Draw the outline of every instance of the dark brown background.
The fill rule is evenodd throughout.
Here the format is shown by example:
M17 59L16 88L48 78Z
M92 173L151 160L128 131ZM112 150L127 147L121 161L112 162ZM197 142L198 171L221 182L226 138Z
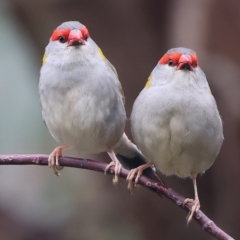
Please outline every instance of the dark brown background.
M0 126L1 130L0 149L1 153L50 153L56 145L41 120L37 86L42 55L49 38L54 28L64 21L71 20L78 20L87 26L93 39L98 43L107 58L111 61L118 71L126 97L126 109L129 117L134 100L146 82L147 78L159 59L169 48L182 46L192 48L197 52L200 64L207 76L213 93L217 101L220 113L223 119L225 140L219 156L213 167L197 180L202 210L217 224L236 239L240 239L240 207L239 203L240 191L240 162L239 156L240 126L239 122L240 114L240 74L239 70L240 58L240 29L240 3L220 0L189 1L185 0L165 1L77 0L43 0L39 1L25 0L0 0L0 79L0 101L1 113ZM28 166L14 167L0 167L0 239L36 240L47 239L123 239L127 240L166 239L213 239L194 222L187 228L185 218L187 214L165 199L160 199L143 188L137 189L132 196L129 196L124 180L116 191L111 183L111 177L97 173L81 170L65 169L57 179L49 168ZM192 183L189 179L184 180L173 177L163 177L167 184L186 196L193 197ZM109 161L103 154L102 160ZM130 135L128 122L128 134Z

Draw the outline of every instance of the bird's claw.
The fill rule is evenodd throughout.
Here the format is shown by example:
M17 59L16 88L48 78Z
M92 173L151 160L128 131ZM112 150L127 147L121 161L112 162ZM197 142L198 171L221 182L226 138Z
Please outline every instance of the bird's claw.
M53 169L53 170L55 174L55 175L59 176L60 175L59 171L63 169L63 168L64 167L60 166L59 161L59 157L63 156L62 155L62 151L68 147L65 146L62 146L55 148L51 154L49 155L48 160L48 166Z
M191 210L188 214L186 219L187 221L187 226L189 225L192 220L194 214L198 212L200 208L200 204L199 200L196 200L187 198L187 199L184 200L183 205L184 206L189 203L189 204L193 205L191 206Z
M146 168L142 169L144 168L141 166L138 167L129 171L128 175L126 179L128 182L128 187L127 187L130 193L132 194L132 190L134 186L135 188L137 184L139 179L141 176L143 172L143 170ZM135 177L135 181L134 179Z
M133 186L136 187L140 177L142 176L144 170L151 166L152 166L152 162L148 162L148 163L142 165L134 169L130 170L130 172L129 172L126 180L128 181L128 189L131 194L132 192ZM134 186L133 184L133 180L135 176Z
M114 173L115 173L112 181L113 181L114 186L117 186L118 182L118 177L121 171L122 167L122 166L119 161L111 161L106 167L104 171L105 175L109 169L114 166Z

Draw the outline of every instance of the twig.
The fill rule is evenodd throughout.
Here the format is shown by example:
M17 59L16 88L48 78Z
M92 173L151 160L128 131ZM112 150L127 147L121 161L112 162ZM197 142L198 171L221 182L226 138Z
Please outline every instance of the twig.
M159 196L163 196L175 203L179 207L187 211L191 210L191 206L187 204L188 205L182 206L185 198L178 193L172 189L144 176L139 179L139 184L154 192ZM48 165L48 156L40 154L28 155L0 155L0 165ZM79 168L91 170L100 172L104 172L106 165L105 163L99 162L93 160L68 157L61 157L59 161L61 166ZM203 229L217 239L224 240L232 240L233 238L231 237L221 229L200 210L199 210L198 214L194 214L194 218ZM125 169L122 169L120 175L125 180L129 171ZM109 168L108 174L114 174L113 170Z

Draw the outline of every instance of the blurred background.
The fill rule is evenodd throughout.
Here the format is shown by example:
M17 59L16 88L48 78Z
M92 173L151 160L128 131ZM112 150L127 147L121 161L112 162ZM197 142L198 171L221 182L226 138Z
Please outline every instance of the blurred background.
M202 210L218 225L234 238L240 239L240 207L239 203L240 193L240 78L240 50L239 46L240 38L240 3L222 0L202 1L180 0L171 1L115 0L43 0L39 1L25 0L0 0L0 108L1 112L0 123L0 154L9 153L42 153L49 154L57 145L48 132L42 120L38 94L38 82L42 56L53 30L63 21L78 20L87 26L91 36L101 48L106 56L117 69L126 97L126 109L129 117L134 101L159 59L169 48L182 46L192 48L197 52L200 65L208 77L209 83L223 119L225 140L219 156L213 166L202 176L198 177L198 186ZM118 189L113 188L111 180L113 177L90 171L65 168L57 178L48 167L30 166L0 166L0 239L34 240L115 239L133 240L162 239L213 239L194 222L186 229L186 213L165 199L161 199L154 194L142 188L136 189L133 195L128 194L126 182L122 180ZM179 179L175 177L163 177L165 183L187 197L194 197L191 179ZM108 156L102 155L93 158L108 162ZM127 132L130 137L129 122L127 122ZM64 155L75 155L70 150Z

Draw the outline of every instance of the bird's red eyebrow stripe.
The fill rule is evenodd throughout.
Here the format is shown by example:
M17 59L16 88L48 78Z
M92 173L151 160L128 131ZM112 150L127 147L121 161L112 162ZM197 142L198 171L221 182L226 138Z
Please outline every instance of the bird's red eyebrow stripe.
M197 55L195 54L191 54L192 62L193 62L193 66L197 66L198 64L197 59Z
M84 25L80 30L85 38L88 38L89 36L89 31L88 30Z
M67 39L70 32L70 29L57 29L55 30L54 30L52 35L51 38L52 41L58 40L59 37L62 36Z
M167 64L169 60L170 59L171 59L176 63L177 63L179 59L182 54L180 53L172 53L170 54L168 53L164 55L159 61L160 64Z
M180 53L167 53L159 60L159 64L167 64L170 59L173 60L173 61L175 65L178 63L179 59L180 58L182 54ZM195 68L198 64L197 61L197 57L195 53L194 53L190 55L192 60L192 64Z

